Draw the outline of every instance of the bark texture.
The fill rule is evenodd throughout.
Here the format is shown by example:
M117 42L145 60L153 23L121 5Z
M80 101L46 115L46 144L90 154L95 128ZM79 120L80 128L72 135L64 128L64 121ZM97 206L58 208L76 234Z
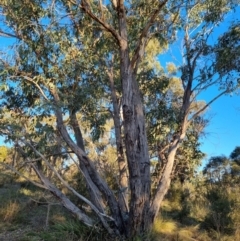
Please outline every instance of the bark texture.
M110 67L112 68L108 71L108 75L110 84L111 94L113 106L113 117L115 132L116 144L117 152L117 156L119 172L119 186L120 188L118 196L119 205L122 212L122 215L126 217L128 213L129 209L128 202L128 178L127 167L124 155L124 150L122 134L121 122L120 111L121 106L118 103L118 101L116 91L114 84L113 67Z

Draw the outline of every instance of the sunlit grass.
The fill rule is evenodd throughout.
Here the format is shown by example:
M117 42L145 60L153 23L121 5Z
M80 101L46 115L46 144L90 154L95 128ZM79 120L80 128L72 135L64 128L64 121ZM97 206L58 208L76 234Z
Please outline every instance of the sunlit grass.
M199 225L191 226L186 226L182 227L181 224L176 222L172 220L165 220L161 218L157 218L154 224L152 232L152 237L151 241L203 241L212 241L213 236L210 237L208 232L204 231L205 230L200 230ZM223 237L227 240L218 240L221 241L229 241L227 236ZM236 239L231 239L234 240L238 240ZM216 240L218 239L213 239Z
M155 222L154 223L153 228L153 232L161 234L171 234L175 233L177 229L177 225L176 222L168 220L164 220L160 218L157 218Z
M179 241L192 241L194 237L198 236L198 229L199 229L198 225L196 226L192 226L186 227L179 229L178 234Z
M0 211L0 215L5 222L11 222L18 217L19 211L20 213L21 208L20 204L16 201L12 201L12 200L8 202L7 205L1 207Z
M172 211L172 207L171 203L167 200L164 200L162 203L161 209L164 211L167 211L168 212Z
M207 206L198 204L196 204L192 206L191 211L189 216L195 219L200 222L202 222L208 214L209 212L209 208Z
M197 238L198 241L212 241L212 238L208 236L210 235L205 231L201 230L202 231L199 231Z
M240 240L240 227L236 229L235 232L234 237L235 235L235 240Z

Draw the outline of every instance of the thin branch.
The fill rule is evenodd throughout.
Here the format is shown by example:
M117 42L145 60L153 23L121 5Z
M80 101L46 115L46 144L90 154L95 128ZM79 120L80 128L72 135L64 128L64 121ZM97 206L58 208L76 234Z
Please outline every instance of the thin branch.
M198 116L209 106L220 97L230 91L228 90L226 90L222 92L210 101L202 108L194 114L188 122L190 122L195 118Z
M72 154L75 152L71 151L63 151L65 152L61 152L48 155L45 156L46 158L60 156L61 155L68 154ZM36 162L42 159L41 158L41 157L37 158L36 158L30 162Z
M31 83L33 83L38 89L44 98L45 100L49 101L49 100L45 94L44 93L42 89L33 79L33 78L30 77L26 75L27 73L21 71L17 71L16 75L11 76L10 78L16 78L21 77L30 82ZM4 67L9 68L12 66L8 65L10 64L6 62L1 59L0 61L4 64Z
M49 100L45 94L44 93L41 87L31 78L27 76L20 76L22 77L26 80L34 84L38 89L44 98L45 100L49 101Z
M158 8L154 11L153 12L147 23L143 29L139 38L139 40L136 49L135 49L133 57L131 61L131 65L132 67L135 66L136 62L141 54L142 51L146 42L145 38L147 38L148 32L150 28L154 22L154 21L157 17L162 8L164 7L168 0L164 0L163 2L159 3L159 4Z
M81 8L94 20L104 27L105 30L111 33L114 38L116 39L119 44L120 44L121 40L121 37L115 29L111 25L107 23L102 19L101 19L98 17L91 11L89 2L86 0L82 0ZM73 3L72 1L71 3Z
M196 55L193 59L192 64L192 69L195 70L196 64L199 57L202 53L204 49L205 46L203 47L198 51ZM207 42L208 39L213 30L213 28L211 28L208 33L204 33L207 35L205 39L203 40Z
M170 144L168 144L163 147L161 148L160 146L161 150L160 148L160 153L164 154L163 153L170 147Z
M16 38L20 40L22 39L18 36L10 33L8 33L4 31L0 30L0 36L11 38Z
M217 79L212 82L208 83L210 84L205 84L204 86L199 89L199 92L205 89L206 89L211 86L217 83L219 83L217 82L221 79L220 78L219 76ZM192 90L192 92L194 92L203 84L205 83L203 82L207 82L206 80L204 81L200 81ZM214 73L214 74L211 78L212 80L213 76L217 73ZM208 80L210 80L209 78Z

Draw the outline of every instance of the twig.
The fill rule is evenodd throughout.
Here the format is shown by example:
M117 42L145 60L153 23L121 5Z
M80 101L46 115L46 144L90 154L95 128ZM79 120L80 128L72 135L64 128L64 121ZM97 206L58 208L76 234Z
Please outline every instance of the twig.
M49 100L44 93L41 87L31 78L27 76L22 76L23 78L32 83L38 88L44 98L48 101L49 101Z

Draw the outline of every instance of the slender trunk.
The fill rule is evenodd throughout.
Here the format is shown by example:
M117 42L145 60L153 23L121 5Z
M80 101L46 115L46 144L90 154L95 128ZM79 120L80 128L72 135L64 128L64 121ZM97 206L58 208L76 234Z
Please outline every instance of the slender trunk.
M89 192L91 201L93 202L95 206L99 209L99 211L103 212L105 205L101 194L99 190L93 182L90 177L86 168L86 167L83 162L82 163L81 161L79 165L82 172L86 181L87 188ZM77 117L75 112L73 112L70 116L70 122L73 129L76 141L78 146L85 152L84 142L83 139L80 127L78 122Z
M159 212L160 207L164 198L166 194L169 189L171 181L171 175L174 163L175 157L179 145L179 141L180 140L176 139L170 148L168 155L167 162L160 181L157 187L157 189L149 211L149 217L148 222L149 228L150 228Z
M113 118L115 130L115 134L116 142L118 163L119 173L119 184L120 188L118 198L120 208L123 216L126 216L128 212L129 207L128 206L128 178L126 162L124 156L123 142L121 130L121 125L120 118L119 107L116 94L116 90L114 85L113 74L113 69L111 66L111 70L108 73L110 84L112 101L113 105Z
M192 79L190 75L189 80L187 86L184 93L183 102L179 117L179 131L174 139L172 144L168 153L167 162L161 178L159 183L154 197L151 203L151 205L149 211L149 227L147 228L150 228L159 212L160 207L164 198L166 194L169 189L171 182L171 174L173 170L176 153L181 142L185 137L188 124L189 124L188 119L188 112L190 105L191 92L192 84Z
M79 165L82 172L86 181L88 192L89 190L90 198L91 200L98 209L100 212L104 212L105 205L101 193L97 187L93 182L89 174L88 173L86 166L82 163L81 161Z

